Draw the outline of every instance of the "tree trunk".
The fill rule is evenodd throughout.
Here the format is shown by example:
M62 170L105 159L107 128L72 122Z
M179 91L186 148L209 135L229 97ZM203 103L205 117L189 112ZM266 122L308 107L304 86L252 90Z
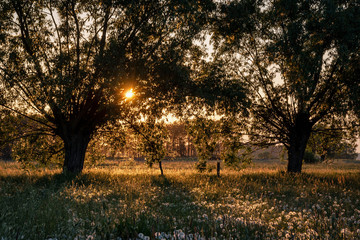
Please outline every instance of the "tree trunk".
M217 177L220 177L220 168L221 170L220 166L220 162L218 160L217 165Z
M290 134L290 138L288 150L288 167L287 171L290 173L301 173L302 167L303 159L307 143L311 133L312 126L309 121L306 115L299 115L295 122L295 126L292 130Z
M162 161L159 161L159 166L161 173L162 177L164 175L162 165Z
M85 157L86 150L89 142L90 140L90 134L85 134L77 133L75 134L71 134L67 137L69 138L64 139L65 153L65 159L63 167L63 172L78 173L80 173L83 169Z
M1 158L6 161L8 161L12 160L11 151L12 153L12 148L10 144L8 143L6 143L1 149Z

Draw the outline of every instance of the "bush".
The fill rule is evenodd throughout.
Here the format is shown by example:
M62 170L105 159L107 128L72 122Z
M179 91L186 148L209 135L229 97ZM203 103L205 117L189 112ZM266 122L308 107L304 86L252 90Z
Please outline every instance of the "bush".
M304 158L303 156L303 161L306 163L316 163L320 161L320 158L312 152L310 151L305 151Z

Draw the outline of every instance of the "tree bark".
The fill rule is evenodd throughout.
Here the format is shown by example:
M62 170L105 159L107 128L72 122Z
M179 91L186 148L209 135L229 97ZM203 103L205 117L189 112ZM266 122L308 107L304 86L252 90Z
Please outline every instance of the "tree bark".
M312 126L309 121L308 116L304 114L299 116L296 120L294 128L291 130L290 135L288 151L288 165L287 172L292 173L301 173L302 167L303 159L307 143L309 139L311 132Z
M79 133L75 133L73 134L69 134L69 135L66 139L62 139L64 140L65 152L65 158L63 168L63 172L78 173L80 173L83 169L85 157L86 150L88 146L88 144L90 140L90 134Z

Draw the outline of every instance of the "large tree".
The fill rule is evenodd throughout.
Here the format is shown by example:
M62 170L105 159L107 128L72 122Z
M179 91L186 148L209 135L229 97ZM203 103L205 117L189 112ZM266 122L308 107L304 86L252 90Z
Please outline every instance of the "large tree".
M304 153L309 138L314 126L330 115L346 113L348 91L343 74L350 65L354 55L359 52L360 24L360 5L358 1L348 0L241 0L220 4L219 17L215 20L214 37L215 41L221 48L222 58L228 60L228 68L237 73L239 78L244 80L248 83L253 102L251 109L253 120L254 137L251 141L267 143L282 143L288 151L288 172L301 172Z
M2 87L15 98L14 102L1 103L2 107L33 120L43 126L42 132L59 136L64 144L65 157L63 171L76 172L82 171L86 149L90 140L97 129L108 121L121 115L127 117L123 114L130 103L124 99L123 92L128 88L133 88L137 93L137 99L157 103L158 110L169 102L178 100L175 96L179 89L184 89L189 78L189 68L185 64L194 37L201 29L206 20L206 9L212 6L210 1L194 1L150 0L128 1L96 0L83 1L79 0L41 0L35 1L5 0L0 2L0 78Z

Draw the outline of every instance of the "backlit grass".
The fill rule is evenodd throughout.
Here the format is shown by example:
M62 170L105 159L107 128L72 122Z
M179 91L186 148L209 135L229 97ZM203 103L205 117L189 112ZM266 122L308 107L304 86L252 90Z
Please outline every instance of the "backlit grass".
M330 165L317 165L305 166L303 174L297 175L284 174L285 164L259 163L239 172L230 170L222 170L221 178L217 178L215 172L200 174L193 170L193 162L164 162L165 177L160 177L158 169L149 169L142 163L109 161L95 168L87 169L80 176L63 176L59 170L21 170L16 163L0 163L0 239L167 239L317 239L360 239L360 163L341 163Z

